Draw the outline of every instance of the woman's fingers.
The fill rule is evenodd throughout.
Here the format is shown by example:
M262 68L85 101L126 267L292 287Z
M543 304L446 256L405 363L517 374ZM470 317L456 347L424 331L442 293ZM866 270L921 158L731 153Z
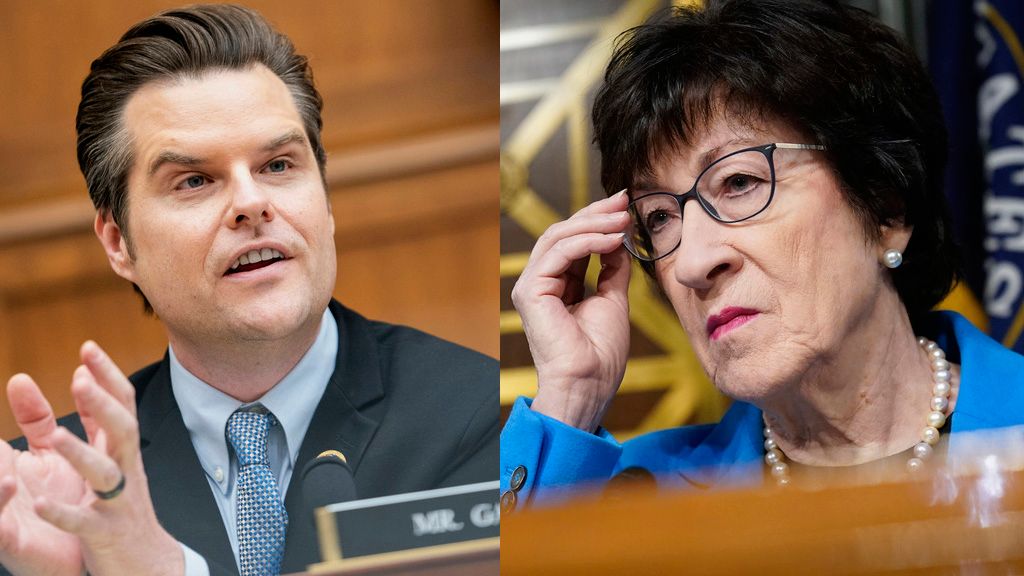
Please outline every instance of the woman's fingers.
M630 216L624 211L619 211L585 214L578 213L571 218L554 224L547 229L538 239L531 253L531 257L536 257L545 253L560 241L573 236L586 233L620 233L626 230L630 221Z
M601 255L601 270L598 280L596 293L601 296L612 298L627 306L628 302L627 296L631 270L632 258L623 246L614 251Z
M578 234L563 239L552 246L550 250L538 257L529 267L530 276L551 278L563 275L575 264L578 268L573 270L574 276L581 280L585 272L587 259L593 254L607 254L621 248L623 233L598 233L594 232Z
M619 247L630 220L625 210L628 199L624 191L611 197L591 204L579 211L570 218L550 226L535 243L530 259L513 291L513 302L520 302L525 297L556 296L566 305L572 305L582 300L585 290L584 281L591 254L607 254Z
M627 189L624 189L606 198L591 203L575 213L570 219L591 214L606 213L625 210L629 202L629 198L627 194Z
M625 210L629 202L629 198L627 194L627 190L624 189L606 198L591 203L573 214L569 219L572 219L589 215L615 212Z

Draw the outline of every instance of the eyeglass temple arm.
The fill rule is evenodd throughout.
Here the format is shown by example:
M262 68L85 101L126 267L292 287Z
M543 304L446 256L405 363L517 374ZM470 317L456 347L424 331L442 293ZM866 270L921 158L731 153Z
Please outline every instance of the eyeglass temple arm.
M826 147L822 145L812 144L781 143L775 143L776 148L785 149L813 150L826 151Z

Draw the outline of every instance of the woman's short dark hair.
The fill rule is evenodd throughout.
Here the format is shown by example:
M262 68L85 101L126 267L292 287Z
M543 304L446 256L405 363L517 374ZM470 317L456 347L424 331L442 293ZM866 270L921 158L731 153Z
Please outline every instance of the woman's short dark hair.
M278 32L256 11L233 5L197 5L164 12L137 24L125 33L118 42L93 61L90 72L82 84L82 95L76 120L78 161L94 205L98 211L108 211L125 235L127 211L127 176L133 162L132 146L123 124L123 111L128 100L142 86L153 81L198 76L207 71L220 69L245 70L257 64L266 66L283 81L293 98L324 180L326 156L321 140L321 121L322 99L314 85L306 57L296 54L290 39Z
M893 31L870 14L832 0L708 0L704 9L683 8L625 33L618 42L593 108L594 135L602 156L602 184L609 195L649 175L658 159L686 144L719 113L756 123L770 117L784 121L824 146L847 199L864 224L869 238L879 238L881 226L903 223L914 227L901 267L892 271L893 282L914 323L943 299L959 276L959 263L943 191L943 174L947 156L947 138L937 94L915 52Z

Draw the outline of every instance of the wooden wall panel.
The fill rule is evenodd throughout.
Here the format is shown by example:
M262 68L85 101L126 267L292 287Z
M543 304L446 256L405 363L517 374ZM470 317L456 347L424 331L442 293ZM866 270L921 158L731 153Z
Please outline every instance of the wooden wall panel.
M499 355L498 312L499 279L498 274L499 244L498 202L495 194L498 184L497 161L436 173L415 181L403 180L371 186L372 190L354 189L338 196L334 204L338 233L339 262L337 295L344 302L379 319L412 325L495 357ZM346 214L378 211L384 218L355 225ZM397 208L391 212L396 200L415 202L425 208L403 216Z
M166 345L166 338L160 322L143 314L130 285L114 277L102 281L70 286L59 292L52 290L44 297L22 297L9 300L7 313L11 332L8 369L5 374L24 372L30 374L43 389L58 415L75 411L68 391L72 374L78 363L78 349L86 339L93 339L104 347L127 373L160 358ZM0 437L9 438L19 435L5 401L0 412Z

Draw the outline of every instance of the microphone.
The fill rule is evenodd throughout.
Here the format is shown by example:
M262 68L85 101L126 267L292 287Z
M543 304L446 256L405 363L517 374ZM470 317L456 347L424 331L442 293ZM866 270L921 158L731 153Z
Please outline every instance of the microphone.
M357 495L353 474L343 454L335 450L329 450L322 453L306 464L302 472L302 487L307 510L313 512L318 508L332 504L356 499Z

